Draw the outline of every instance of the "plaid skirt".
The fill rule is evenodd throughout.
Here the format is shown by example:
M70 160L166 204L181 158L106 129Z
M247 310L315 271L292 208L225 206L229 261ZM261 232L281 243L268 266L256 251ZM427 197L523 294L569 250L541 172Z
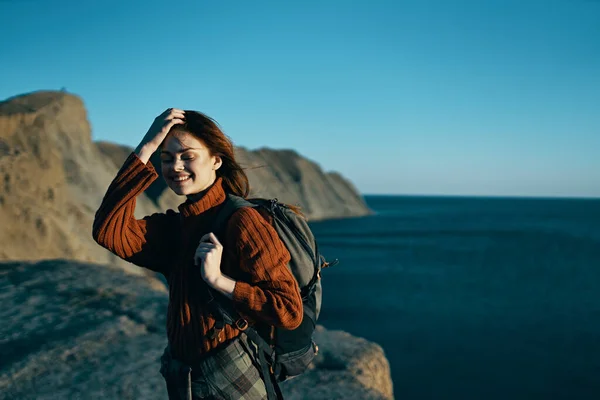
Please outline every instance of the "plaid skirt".
M182 363L172 358L168 345L161 359L161 373L165 379L170 400L220 399L227 400L260 400L267 399L267 392L259 370L253 363L249 355L240 342L243 339L236 339L222 348L217 350L198 362L191 365Z

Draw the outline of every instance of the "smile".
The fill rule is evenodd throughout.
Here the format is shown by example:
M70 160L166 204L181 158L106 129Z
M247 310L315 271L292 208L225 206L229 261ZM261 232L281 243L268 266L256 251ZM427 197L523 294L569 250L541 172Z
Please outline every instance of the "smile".
M179 177L172 177L171 179L175 182L182 182L187 180L190 179L190 176L183 176Z

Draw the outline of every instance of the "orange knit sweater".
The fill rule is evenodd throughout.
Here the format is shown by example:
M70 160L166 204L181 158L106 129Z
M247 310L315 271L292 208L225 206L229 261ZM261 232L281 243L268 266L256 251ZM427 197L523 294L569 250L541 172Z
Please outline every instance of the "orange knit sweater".
M167 336L175 356L184 361L192 361L219 345L218 339L210 340L206 335L216 322L206 304L207 284L202 280L199 267L194 265L193 257L201 237L209 231L217 211L226 198L220 177L196 203L187 201L178 207L179 213L173 210L148 216L140 220L133 218L137 198L158 176L151 163L145 164L132 152L109 187L97 212L93 226L93 236L97 243L131 263L164 274L169 285L169 304L167 314ZM268 220L255 209L249 207L236 210L226 226L221 265L222 272L237 281L233 295L233 303L236 310L251 323L260 322L289 329L297 327L302 321L302 303L298 286L287 266L290 255ZM240 334L239 330L227 325L221 335L224 343Z

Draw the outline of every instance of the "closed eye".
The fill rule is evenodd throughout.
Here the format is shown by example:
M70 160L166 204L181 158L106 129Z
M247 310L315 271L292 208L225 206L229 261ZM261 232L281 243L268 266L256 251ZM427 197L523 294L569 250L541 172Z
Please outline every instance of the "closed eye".
M164 150L161 154L161 161L167 163L174 162L175 158L174 155L169 152L165 151ZM182 161L191 161L195 159L196 159L195 154L194 154L188 150L192 149L188 149L183 152L183 154L179 153Z

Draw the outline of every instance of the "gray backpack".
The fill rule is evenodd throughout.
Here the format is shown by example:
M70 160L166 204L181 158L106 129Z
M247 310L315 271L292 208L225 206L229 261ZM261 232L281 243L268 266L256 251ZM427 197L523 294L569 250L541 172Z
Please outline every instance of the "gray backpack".
M216 337L225 324L235 325L245 333L249 342L256 349L248 349L250 353L256 355L255 360L260 365L270 398L275 398L279 389L277 383L304 373L319 350L312 337L320 313L322 300L321 270L338 263L337 259L330 263L320 254L317 243L305 219L294 212L291 208L275 199L246 199L229 194L215 217L214 230L220 241L228 220L237 209L245 207L263 208L272 216L272 225L291 255L291 259L288 266L300 286L304 314L302 323L294 330L281 329L268 326L250 326L234 311L230 300L215 291L211 292L217 316L221 315L221 319L217 318L217 323L208 336ZM273 341L271 339L272 329L274 329ZM269 381L274 385L270 388Z

